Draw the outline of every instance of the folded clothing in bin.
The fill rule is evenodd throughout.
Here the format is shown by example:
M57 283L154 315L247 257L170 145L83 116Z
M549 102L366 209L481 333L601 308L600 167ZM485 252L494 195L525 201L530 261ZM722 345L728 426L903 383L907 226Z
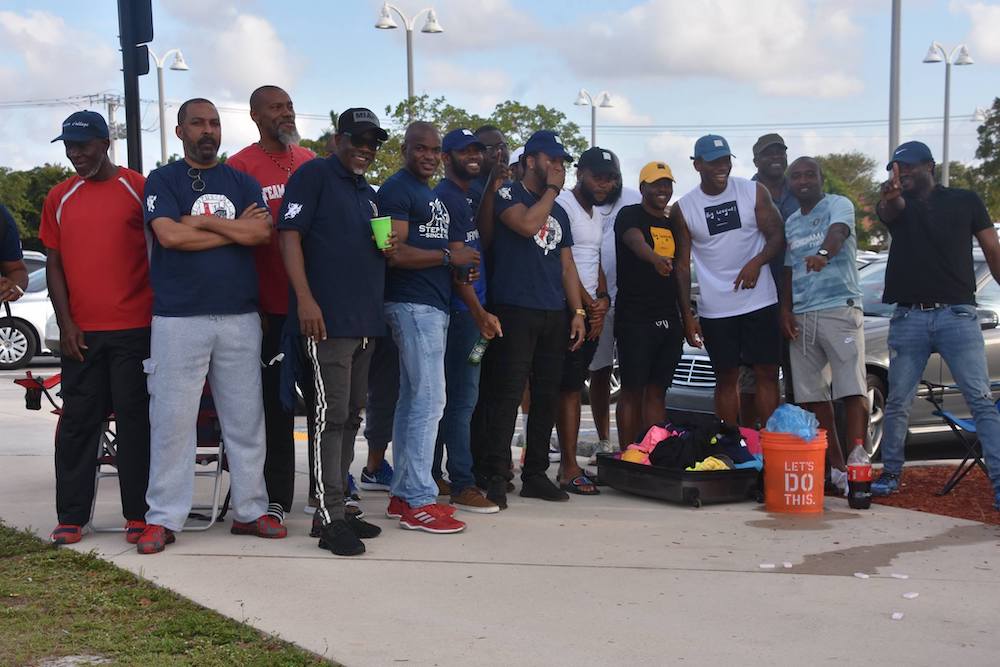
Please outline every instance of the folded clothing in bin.
M654 425L647 432L642 440L629 446L621 458L627 461L678 470L711 470L752 468L760 470L762 466L761 460L749 447L748 440L752 441L759 451L759 436L755 431L735 427L717 420L706 427L679 425L668 423ZM699 468L697 466L711 457L722 458L729 463L728 467L719 467L713 464ZM744 430L749 437L744 437Z

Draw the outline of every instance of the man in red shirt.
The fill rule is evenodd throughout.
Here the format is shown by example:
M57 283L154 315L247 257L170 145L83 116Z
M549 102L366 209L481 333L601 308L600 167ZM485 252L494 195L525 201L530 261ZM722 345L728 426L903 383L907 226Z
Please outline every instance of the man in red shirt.
M115 414L119 479L127 542L135 543L144 529L149 462L149 403L143 361L149 357L152 293L149 282L147 245L141 198L145 181L141 174L113 164L108 157L109 133L104 117L94 111L81 111L70 115L62 125L62 134L52 141L64 141L66 154L77 174L53 187L44 201L39 236L48 250L46 267L48 289L60 328L63 412L57 428L55 449L57 525L50 538L58 545L78 542L91 513L101 424L112 410Z
M280 521L291 508L294 490L294 415L284 410L279 399L280 365L275 359L279 355L281 335L288 310L289 284L281 257L276 230L269 243L255 248L255 264L257 269L260 305L264 331L261 353L266 439L267 446L264 473L269 499L268 513ZM294 105L287 92L277 86L265 85L256 89L250 96L250 113L259 130L260 138L228 159L227 165L252 176L261 184L263 196L275 224L283 201L285 186L291 174L304 163L316 157L313 152L297 145L300 137L296 127Z

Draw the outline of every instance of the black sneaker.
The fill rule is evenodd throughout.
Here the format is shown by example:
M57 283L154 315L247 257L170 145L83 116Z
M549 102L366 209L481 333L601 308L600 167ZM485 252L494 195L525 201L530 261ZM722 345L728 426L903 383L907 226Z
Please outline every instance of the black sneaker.
M350 528L358 538L365 539L375 538L381 534L382 530L379 526L373 524L354 517L347 517L346 522Z
M313 516L311 528L309 535L310 537L317 538L321 536L322 522L321 517L319 512L315 512Z
M526 477L522 477L522 487L520 493L520 497L532 498L536 498L548 501L569 501L569 494L559 488L544 474L534 474Z
M318 545L321 549L330 550L334 555L347 556L353 556L363 554L366 550L364 545L345 519L338 519L321 527Z
M498 506L502 510L507 509L507 486L508 482L503 476L493 476L488 483L486 491L486 498Z

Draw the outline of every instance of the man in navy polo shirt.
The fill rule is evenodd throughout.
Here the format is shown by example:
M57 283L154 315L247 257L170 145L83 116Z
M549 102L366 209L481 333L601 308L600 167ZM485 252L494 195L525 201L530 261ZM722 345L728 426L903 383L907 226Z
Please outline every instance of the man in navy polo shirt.
M261 379L259 357L262 336L252 247L269 242L272 223L258 183L251 177L217 161L222 128L215 105L206 99L194 98L180 105L176 134L183 142L185 157L151 172L144 190L145 220L153 232L150 274L154 297L150 359L143 363L149 380L151 438L147 525L136 546L140 554L160 553L183 527L192 503L196 444L195 427L203 385L209 380L222 430L230 472L234 534L282 539L288 532L274 517L266 515L268 498L263 476L265 449Z
M496 194L494 205L498 222L494 229L491 303L504 328L504 336L493 342L487 355L482 392L483 419L477 422L476 476L488 479L487 497L503 509L507 506L506 486L511 474L511 442L518 408L526 381L530 380L531 408L529 416L520 496L554 500L568 500L568 494L556 487L547 476L549 444L553 427L564 358L567 348L577 350L584 341L586 311L582 308L579 279L572 253L573 240L568 215L555 201L565 181L565 162L572 159L554 132L541 129L530 137L524 149L525 172L522 181L503 186ZM573 316L567 329L567 304Z
M469 355L480 336L490 339L501 334L499 321L482 307L487 293L484 268L481 262L474 280L473 267L456 267L456 281L451 301L445 358L446 404L439 428L434 458L433 477L440 480L443 451L447 446L447 464L451 493L451 503L459 509L479 513L496 513L500 507L484 497L473 476L470 446L470 421L478 397L480 366L469 362ZM483 161L484 145L470 129L455 129L444 137L442 148L446 177L440 181L434 191L447 210L449 217L449 249L457 251L467 246L480 252L480 238L473 210L471 184L480 171Z
M293 291L288 324L299 332L312 370L316 396L314 462L317 489L311 489L319 503L313 524L318 524L319 546L339 555L359 555L366 550L360 538L376 537L382 530L356 517L344 517L344 486L354 455L354 441L361 422L360 412L365 406L368 370L373 347L371 339L386 333L382 311L385 259L372 241L371 218L376 216L375 193L363 176L388 135L370 109L352 108L343 112L338 120L334 155L306 163L289 178L278 222L282 254Z
M451 251L448 246L449 215L444 205L429 187L428 182L440 165L442 144L438 130L430 123L414 122L407 128L402 148L405 166L389 178L378 191L377 203L381 214L391 216L393 230L398 236L399 246L390 258L385 298L385 315L394 340L399 350L400 388L393 426L395 472L390 490L389 517L400 517L400 527L434 533L454 533L464 529L465 524L454 519L449 508L436 504L438 488L430 473L438 424L445 405L444 357L451 289L451 266L479 265L479 252L466 246Z

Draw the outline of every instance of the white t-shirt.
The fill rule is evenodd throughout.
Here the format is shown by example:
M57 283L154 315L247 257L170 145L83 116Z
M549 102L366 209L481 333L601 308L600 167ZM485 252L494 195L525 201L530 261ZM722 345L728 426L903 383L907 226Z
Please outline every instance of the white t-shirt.
M601 249L601 265L606 277L607 289L613 304L617 293L616 270L616 251L614 227L615 221L619 211L626 206L641 203L642 199L641 195L638 191L625 186L619 199L613 204L607 204L594 208L600 215L603 234Z
M569 216L573 240L572 253L581 283L591 297L595 297L598 290L598 285L603 231L600 216L596 206L590 215L579 203L571 190L564 190L555 198Z
M757 224L755 210L757 195L757 184L749 180L730 176L726 189L718 195L711 196L705 193L699 185L683 196L678 202L691 235L692 247L692 259L699 286L698 311L701 316L709 318L721 318L745 314L777 303L777 293L771 272L765 264L754 288L734 290L734 281L747 262L761 251L766 241Z

